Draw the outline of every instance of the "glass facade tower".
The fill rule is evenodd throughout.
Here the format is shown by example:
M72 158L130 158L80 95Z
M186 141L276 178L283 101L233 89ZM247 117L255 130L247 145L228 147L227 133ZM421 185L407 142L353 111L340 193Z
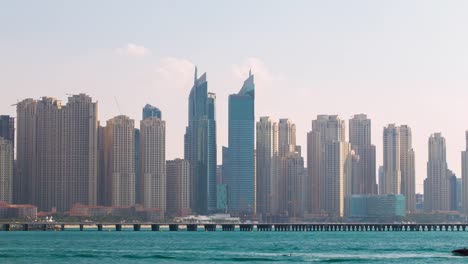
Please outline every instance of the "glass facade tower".
M239 93L230 95L229 98L229 114L228 157L227 171L228 197L228 212L235 214L252 214L255 208L255 167L254 146L255 128L254 105L254 96L255 90L254 77L249 71L249 77L245 81Z
M188 123L184 140L184 158L190 162L191 209L198 214L207 214L216 210L216 170L217 166L216 143L215 94L208 92L208 87L206 79L206 73L199 78L197 76L197 70L195 67L195 74L194 83L189 96L189 112Z

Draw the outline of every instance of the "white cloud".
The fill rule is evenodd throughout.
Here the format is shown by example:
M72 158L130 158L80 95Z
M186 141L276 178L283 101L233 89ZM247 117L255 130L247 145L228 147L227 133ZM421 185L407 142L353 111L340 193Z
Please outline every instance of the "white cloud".
M143 57L149 54L150 52L151 51L147 48L141 45L138 45L133 43L129 43L123 48L117 48L116 51L117 54L122 55L130 56L135 57Z
M269 83L273 81L281 79L281 76L272 73L261 59L254 57L250 57L245 59L243 63L239 65L233 65L232 70L233 74L239 79L244 80L248 74L249 70L252 70L252 74L254 74L257 82L265 83Z
M161 60L156 70L156 78L157 82L170 84L173 88L177 89L181 89L188 90L193 83L194 73L194 64L188 60L171 57L168 57Z

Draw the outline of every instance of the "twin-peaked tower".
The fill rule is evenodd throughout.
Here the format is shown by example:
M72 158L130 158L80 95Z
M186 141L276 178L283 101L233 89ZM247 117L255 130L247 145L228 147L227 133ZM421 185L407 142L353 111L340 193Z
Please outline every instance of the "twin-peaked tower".
M412 137L411 128L405 125L398 126L391 124L384 128L383 137L383 173L382 182L379 182L382 193L380 194L404 194L406 201L406 210L409 212L415 212L415 155L412 146Z
M254 151L255 145L254 141L255 135L255 90L254 77L249 71L249 77L245 80L241 90L236 94L229 95L228 146L225 156L227 160L222 162L225 164L224 174L225 180L228 186L228 196L229 212L237 215L241 213L246 214L253 214L255 207L255 155Z
M215 104L216 95L208 92L208 85L205 72L199 79L197 75L197 68L195 68L195 74L194 83L189 96L188 124L184 138L184 158L190 162L190 192L191 196L190 200L192 210L199 214L207 214L216 210L216 176L217 158Z
M358 157L356 164L353 166L352 177L352 194L377 194L376 173L376 150L375 146L371 144L371 121L365 114L358 114L349 120L349 142L353 151Z

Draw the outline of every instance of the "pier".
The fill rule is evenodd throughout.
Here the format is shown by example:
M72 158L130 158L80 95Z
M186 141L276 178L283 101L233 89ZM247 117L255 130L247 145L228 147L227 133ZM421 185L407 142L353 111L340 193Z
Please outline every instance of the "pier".
M266 232L367 232L400 232L404 231L411 232L429 232L444 231L457 232L468 231L468 223L454 223L450 224L444 223L413 224L399 223L309 223L206 223L114 223L78 222L77 223L67 222L13 222L11 223L2 223L2 231L59 231L74 230L85 231L89 230L106 231L122 231L126 230L141 231L185 231L192 232L201 231L212 232L217 231Z

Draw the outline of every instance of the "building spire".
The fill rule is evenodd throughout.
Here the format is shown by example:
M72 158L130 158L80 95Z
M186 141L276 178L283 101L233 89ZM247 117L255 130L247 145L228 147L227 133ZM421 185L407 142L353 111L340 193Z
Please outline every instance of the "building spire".
M249 77L253 76L252 75L251 69L249 69Z
M194 83L196 83L198 77L197 76L197 66L195 66L194 79Z

